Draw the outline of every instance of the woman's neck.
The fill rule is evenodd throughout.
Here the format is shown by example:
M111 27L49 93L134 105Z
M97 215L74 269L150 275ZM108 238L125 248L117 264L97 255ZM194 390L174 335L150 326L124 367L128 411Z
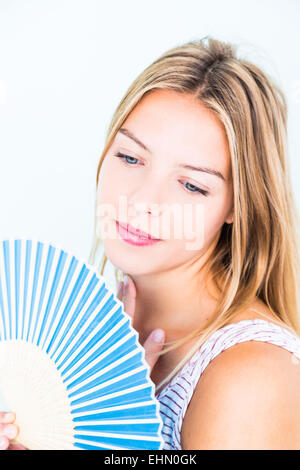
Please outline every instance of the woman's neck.
M138 332L142 344L154 328L162 328L166 333L166 342L179 339L197 329L202 327L208 321L214 310L217 300L217 291L213 282L208 282L208 278L205 271L195 265L189 269L182 267L161 273L142 276L137 276L131 275L136 287L136 301L134 321L133 325Z

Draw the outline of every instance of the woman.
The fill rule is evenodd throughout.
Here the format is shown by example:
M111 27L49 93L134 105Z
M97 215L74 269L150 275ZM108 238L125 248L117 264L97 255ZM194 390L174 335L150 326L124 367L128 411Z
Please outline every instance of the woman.
M298 297L299 259L297 232L298 215L291 185L288 163L286 127L287 113L285 98L278 86L257 66L238 58L234 46L209 38L174 47L155 60L131 85L114 114L97 171L96 228L90 262L95 263L97 251L103 241L104 253L100 271L102 275L108 258L115 267L118 281L125 272L129 283L119 282L118 296L124 303L125 310L132 318L152 370L151 377L157 388L164 425L162 430L166 449L300 449L300 333ZM5 449L10 445L2 424L2 431ZM13 431L17 432L12 420L2 415Z

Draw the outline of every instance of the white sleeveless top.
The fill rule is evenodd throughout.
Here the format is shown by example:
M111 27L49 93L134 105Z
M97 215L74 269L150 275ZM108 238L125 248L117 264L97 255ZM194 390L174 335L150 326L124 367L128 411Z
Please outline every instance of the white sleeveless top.
M252 340L267 342L275 345L280 346L294 354L300 360L300 339L295 335L284 328L269 321L256 318L257 319L244 320L224 326L213 333L202 345L178 373L156 396L160 404L160 411L163 422L162 434L164 441L163 449L176 450L182 450L180 437L182 423L188 405L191 399L197 383L206 366L221 352L237 343Z

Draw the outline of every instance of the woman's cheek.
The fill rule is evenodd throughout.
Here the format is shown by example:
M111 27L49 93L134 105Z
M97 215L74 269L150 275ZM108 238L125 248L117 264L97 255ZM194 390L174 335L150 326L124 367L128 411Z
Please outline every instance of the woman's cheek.
M122 189L120 185L122 184L122 178L120 178L119 173L114 170L114 165L109 162L104 160L100 172L99 176L98 189L97 200L99 204L107 204L109 203L114 204Z
M185 251L197 251L202 249L205 243L205 234L206 216L205 218L206 211L204 202L199 203L195 204L190 204L185 207L184 217L184 221L183 225L184 229Z
M205 211L204 224L204 238L205 244L210 244L214 239L222 227L225 221L227 214L227 208L222 208L222 201L219 201L219 204L215 204L209 208Z
M210 244L224 223L225 212L222 208L222 202L220 202L209 200L192 205L185 214L186 215L186 219L184 223L184 230L185 248L187 251L192 250L192 251L201 250Z

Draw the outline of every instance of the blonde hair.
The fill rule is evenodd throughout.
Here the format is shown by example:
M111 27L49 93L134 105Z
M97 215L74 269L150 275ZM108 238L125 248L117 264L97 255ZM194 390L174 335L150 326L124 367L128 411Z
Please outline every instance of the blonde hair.
M237 314L247 309L257 295L277 317L280 325L284 325L293 332L300 336L298 283L300 279L299 240L299 216L291 185L287 144L287 104L280 87L257 66L241 58L237 58L235 45L219 41L208 36L200 40L191 41L173 48L164 53L141 73L128 89L114 113L108 129L106 143L99 162L96 179L97 188L102 161L119 128L144 95L156 89L168 89L193 96L215 113L225 128L230 149L234 199L234 218L232 224L224 223L217 243L211 257L205 263L221 295L212 319L206 327L193 332L162 351L163 353L181 345L194 338L198 338L185 356L171 373L158 385L157 389L168 383L211 334L228 323ZM89 261L92 265L100 242L95 231ZM107 258L104 252L98 271L103 275ZM123 273L115 267L116 282L123 280ZM95 217L98 210L95 202Z

